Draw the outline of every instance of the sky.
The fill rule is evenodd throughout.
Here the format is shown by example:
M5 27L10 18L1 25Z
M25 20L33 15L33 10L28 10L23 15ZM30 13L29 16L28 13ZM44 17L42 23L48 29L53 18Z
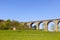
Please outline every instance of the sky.
M60 17L60 0L0 0L0 19L7 20L7 19L20 21L24 22L29 21L33 21L42 20L55 19L59 19Z

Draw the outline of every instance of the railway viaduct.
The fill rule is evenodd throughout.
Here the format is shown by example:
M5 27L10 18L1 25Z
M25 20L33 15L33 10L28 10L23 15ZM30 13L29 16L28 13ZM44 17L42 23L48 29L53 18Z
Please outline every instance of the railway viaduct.
M44 30L47 31L48 31L48 25L50 22L54 22L55 24L55 31L58 31L58 25L60 21L60 19L50 19L52 20L47 20L35 21L25 22L27 26L28 24L29 28L32 28L32 25L35 24L36 28L36 30L39 30L39 24L44 23L44 28L45 26Z

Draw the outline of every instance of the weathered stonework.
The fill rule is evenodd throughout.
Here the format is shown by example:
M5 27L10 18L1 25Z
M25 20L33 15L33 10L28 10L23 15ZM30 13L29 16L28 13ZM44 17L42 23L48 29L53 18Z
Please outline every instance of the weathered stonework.
M55 30L57 33L58 29L58 24L60 21L60 19L53 19L51 20L43 20L39 21L27 22L25 23L30 27L28 28L32 28L32 24L35 24L36 26L36 30L39 30L39 25L42 21L43 22L45 27L45 31L48 31L48 25L50 22L54 22L55 24Z

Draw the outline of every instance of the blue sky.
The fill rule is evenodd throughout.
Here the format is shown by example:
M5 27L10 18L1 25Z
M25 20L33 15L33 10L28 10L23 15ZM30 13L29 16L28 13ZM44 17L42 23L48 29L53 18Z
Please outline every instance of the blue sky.
M0 0L0 19L7 20L8 19L20 21L34 21L41 20L54 19L60 18L60 0Z

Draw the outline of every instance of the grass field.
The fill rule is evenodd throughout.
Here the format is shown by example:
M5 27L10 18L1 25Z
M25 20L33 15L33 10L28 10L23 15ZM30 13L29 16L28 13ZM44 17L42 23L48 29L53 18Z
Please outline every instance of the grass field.
M6 30L0 30L0 40L60 40L60 32L46 32L38 30L22 30L18 31Z

